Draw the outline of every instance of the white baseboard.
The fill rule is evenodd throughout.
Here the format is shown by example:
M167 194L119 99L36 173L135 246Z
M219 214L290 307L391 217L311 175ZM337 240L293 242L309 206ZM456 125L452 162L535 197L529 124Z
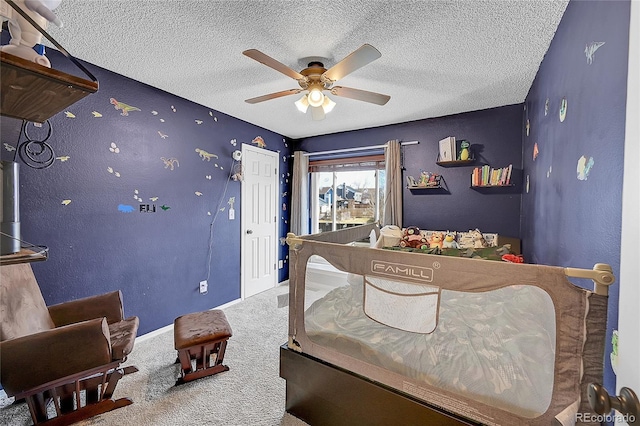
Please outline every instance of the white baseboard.
M143 335L136 337L135 343L139 343L154 337L168 331L172 330L174 326L173 323L166 326L147 333ZM240 302L242 300L240 298L224 304L217 307L211 308L211 310L216 309L224 309L233 305Z

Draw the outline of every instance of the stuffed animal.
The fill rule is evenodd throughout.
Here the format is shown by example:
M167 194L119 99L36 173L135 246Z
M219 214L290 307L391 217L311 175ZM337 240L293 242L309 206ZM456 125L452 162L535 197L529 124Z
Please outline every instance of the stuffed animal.
M473 243L473 247L476 248L484 248L488 247L488 245L485 240L483 235L477 227L475 230L470 230L472 237Z
M457 159L465 161L469 159L470 155L470 145L468 141L464 140L462 140L460 146L460 151Z
M8 19L8 28L11 39L9 44L3 45L0 49L5 52L46 67L51 68L50 60L45 56L37 52L34 47L41 44L42 39L42 35L28 20L28 18L34 21L43 29L47 28L49 22L53 22L57 27L62 27L62 21L51 11L60 5L61 0L15 0L17 7L21 9L28 17L26 18L3 2L2 8L2 16Z
M443 244L444 236L442 232L433 232L429 240L429 248L442 248Z
M439 175L431 172L429 172L422 170L420 176L420 178L418 184L419 187L433 187L438 186L439 182Z
M447 232L445 235L442 245L443 248L454 248L459 249L460 247L455 238L455 234L451 232Z
M413 248L424 249L428 248L427 240L421 233L419 228L415 226L411 226L406 228L403 232L403 236L400 242L400 247L408 247Z
M410 226L404 229L404 235L408 236L415 235L420 235L420 231L419 227L415 226Z
M429 180L430 178L430 173L427 172L423 170L421 172L419 181L418 186L423 187L429 186L428 185Z
M504 261L512 263L524 263L524 259L522 255L506 254L500 258Z

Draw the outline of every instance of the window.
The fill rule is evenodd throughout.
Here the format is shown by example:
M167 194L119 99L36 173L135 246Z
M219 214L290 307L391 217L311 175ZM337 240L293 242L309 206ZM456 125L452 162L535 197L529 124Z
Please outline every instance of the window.
M311 161L309 165L311 185L310 197L311 213L311 224L313 233L330 231L375 222L381 219L384 207L385 180L384 155L374 155L361 157Z

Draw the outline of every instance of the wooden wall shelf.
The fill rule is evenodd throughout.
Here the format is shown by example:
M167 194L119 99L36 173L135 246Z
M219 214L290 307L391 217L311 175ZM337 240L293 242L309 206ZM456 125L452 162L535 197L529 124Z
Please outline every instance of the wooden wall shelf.
M519 185L515 184L510 184L508 185L490 185L470 186L471 189L484 194L508 194L512 195L521 193L521 189Z
M430 193L449 193L448 188L444 179L442 175L436 175L434 181L430 181L428 185L412 185L410 184L405 187L411 191L419 191L426 190Z
M450 194L449 190L444 186L439 185L437 186L424 187L414 186L407 186L407 189L413 193L414 193L414 191L422 192L422 190L424 194Z
M28 249L23 248L17 253L0 256L0 265L9 265L21 263L25 263L43 261L47 260L48 256L48 248L43 248L38 252Z
M84 79L30 62L22 58L0 51L1 66L0 71L1 92L0 115L41 123L88 95L98 91L98 82Z
M407 186L407 189L412 190L422 190L437 189L441 189L443 188L439 183L438 185L426 186Z
M443 161L437 160L436 164L442 167L460 167L473 165L476 161L475 158L470 158L472 159L464 160Z

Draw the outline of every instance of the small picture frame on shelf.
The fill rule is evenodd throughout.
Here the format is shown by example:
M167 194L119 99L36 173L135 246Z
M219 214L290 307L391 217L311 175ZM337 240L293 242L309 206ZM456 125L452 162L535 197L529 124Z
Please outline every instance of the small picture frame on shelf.
M448 137L439 141L439 161L453 161L456 150L456 146L455 137Z

